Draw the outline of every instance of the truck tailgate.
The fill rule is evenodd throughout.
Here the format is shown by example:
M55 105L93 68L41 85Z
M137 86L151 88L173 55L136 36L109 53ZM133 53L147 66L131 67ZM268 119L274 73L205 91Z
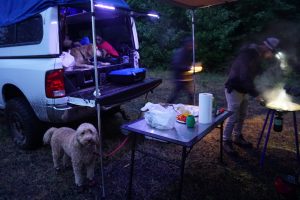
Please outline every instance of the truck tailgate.
M147 78L141 81L127 85L123 85L112 83L108 83L99 86L100 90L100 96L99 100L101 106L109 106L117 104L120 104L140 96L147 93L151 91L162 83L162 79L151 78ZM95 87L91 87L84 89L71 93L68 96L70 97L69 104L84 105L84 102L89 102L90 105L94 105L96 98L94 94ZM83 103L79 103L81 99Z

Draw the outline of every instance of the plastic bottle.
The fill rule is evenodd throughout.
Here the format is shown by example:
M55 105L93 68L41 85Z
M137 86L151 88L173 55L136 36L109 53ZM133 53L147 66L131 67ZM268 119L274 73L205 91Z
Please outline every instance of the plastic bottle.
M277 112L275 113L276 117L275 116L274 121L273 130L277 132L281 132L283 128L283 121L282 114L281 112Z
M213 96L212 103L212 113L213 115L211 116L216 116L217 114L217 109L218 111L217 107L217 103L215 98Z

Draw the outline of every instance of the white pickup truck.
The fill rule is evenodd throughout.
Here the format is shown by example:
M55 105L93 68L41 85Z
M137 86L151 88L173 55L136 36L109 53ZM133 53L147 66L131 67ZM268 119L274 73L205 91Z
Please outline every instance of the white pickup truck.
M71 70L65 70L62 64L60 56L63 50L63 40L66 28L71 38L79 39L91 33L91 15L87 5L82 4L78 7L69 4L52 6L35 15L18 22L6 25L0 24L0 109L4 109L8 122L10 131L16 144L20 147L26 149L35 147L40 143L43 133L40 128L41 122L61 123L82 119L95 113L95 82L94 69ZM114 46L121 56L129 56L129 62L123 63L122 59L116 58L105 60L110 65L104 66L98 65L99 84L101 93L100 100L101 107L106 109L118 106L127 101L147 93L155 88L161 83L161 79L147 77L140 81L125 85L109 82L106 78L107 73L117 69L129 68L133 66L133 52L138 50L138 41L134 21L124 1L120 1L126 8L112 11L99 8L95 10L95 22L96 32L100 34ZM15 1L6 1L10 3ZM111 2L119 2L115 0Z

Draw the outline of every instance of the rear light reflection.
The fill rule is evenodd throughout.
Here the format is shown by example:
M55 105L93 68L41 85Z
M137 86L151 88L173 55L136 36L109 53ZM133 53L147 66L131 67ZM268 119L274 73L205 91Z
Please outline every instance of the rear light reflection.
M61 70L55 70L47 72L46 77L45 83L46 95L47 98L56 98L63 97L65 96L65 92L64 75L64 70L60 69Z

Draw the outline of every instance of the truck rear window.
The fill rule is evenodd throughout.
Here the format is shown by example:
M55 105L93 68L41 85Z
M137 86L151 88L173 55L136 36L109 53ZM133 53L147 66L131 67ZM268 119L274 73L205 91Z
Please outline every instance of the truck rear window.
M0 27L0 47L11 46L29 45L34 44L40 43L42 39L43 35L43 30L42 19L41 15L36 15L38 16L35 16L20 22L19 23L7 26Z

